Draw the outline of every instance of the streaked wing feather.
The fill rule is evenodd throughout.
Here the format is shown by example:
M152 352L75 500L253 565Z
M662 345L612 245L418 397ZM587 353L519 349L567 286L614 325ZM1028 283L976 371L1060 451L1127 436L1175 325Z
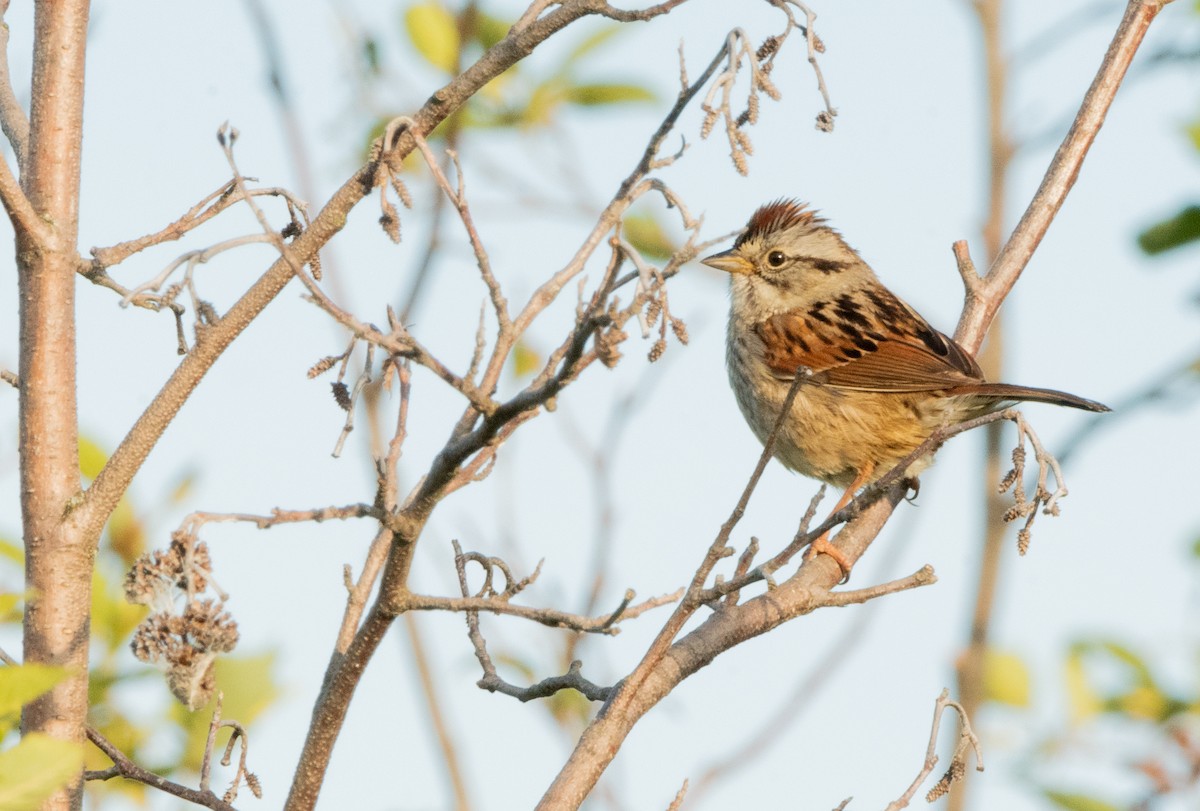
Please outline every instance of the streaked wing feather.
M949 338L931 327L910 308L890 295L884 316L877 325L865 326L837 319L835 306L815 307L807 312L794 311L777 315L758 325L757 330L765 348L764 361L780 379L791 379L799 367L810 369L816 382L844 389L894 393L928 391L980 383L984 378L973 358Z

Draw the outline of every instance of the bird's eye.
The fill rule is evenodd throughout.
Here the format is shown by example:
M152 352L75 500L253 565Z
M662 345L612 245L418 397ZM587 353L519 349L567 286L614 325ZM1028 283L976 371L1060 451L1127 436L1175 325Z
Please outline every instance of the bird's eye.
M776 250L770 252L767 257L767 263L773 268L779 268L786 262L786 256L782 251Z

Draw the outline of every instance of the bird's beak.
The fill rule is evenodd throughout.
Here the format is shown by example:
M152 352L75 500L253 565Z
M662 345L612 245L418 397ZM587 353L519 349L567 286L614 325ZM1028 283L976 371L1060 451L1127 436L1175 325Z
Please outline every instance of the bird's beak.
M753 265L731 249L726 251L709 256L701 260L703 264L729 273L740 274L749 274L753 269Z

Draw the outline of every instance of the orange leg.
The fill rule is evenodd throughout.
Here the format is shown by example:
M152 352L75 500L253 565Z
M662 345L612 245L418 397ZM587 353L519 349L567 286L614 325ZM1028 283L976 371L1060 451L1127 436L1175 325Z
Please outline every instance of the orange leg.
M824 554L832 558L841 569L843 576L838 585L844 584L848 581L851 568L851 564L844 554L830 542L830 531L826 531L811 543L807 556L810 558L820 554ZM856 493L870 478L874 471L874 464L870 464L860 471L851 484L844 492L830 514L834 514L846 506L852 499Z

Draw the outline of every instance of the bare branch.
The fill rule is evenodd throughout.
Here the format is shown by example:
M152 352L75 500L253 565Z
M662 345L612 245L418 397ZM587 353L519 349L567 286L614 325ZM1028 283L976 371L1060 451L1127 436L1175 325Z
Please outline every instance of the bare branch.
M0 5L0 126L13 149L17 160L18 171L23 177L27 168L29 141L29 121L23 108L16 97L8 63L9 28L7 22L2 19L7 13L10 0L4 0Z
M955 339L972 353L977 351L989 326L1005 297L1022 273L1071 189L1129 66L1149 27L1164 5L1163 0L1129 0L1125 13L1073 123L1051 162L1039 188L1016 227L983 280L987 294L978 300L968 299L955 334Z
M0 380L19 390L20 383L19 376L15 373L6 369L0 369Z
M161 777L138 765L131 760L112 743L94 728L88 727L87 732L88 739L115 763L109 769L85 772L84 780L107 780L117 776L135 781L198 805L219 811L237 811L234 807L206 788L199 790L189 788Z
M949 689L944 689L936 701L931 732L923 768L905 793L886 807L885 811L899 811L907 806L921 785L932 772L938 761L936 750L942 714L947 707L953 708L960 717L960 733L949 768L943 777L928 793L926 799L931 803L945 794L951 785L965 773L967 750L973 749L977 762L976 771L983 771L984 767L980 745L962 706L949 698Z

